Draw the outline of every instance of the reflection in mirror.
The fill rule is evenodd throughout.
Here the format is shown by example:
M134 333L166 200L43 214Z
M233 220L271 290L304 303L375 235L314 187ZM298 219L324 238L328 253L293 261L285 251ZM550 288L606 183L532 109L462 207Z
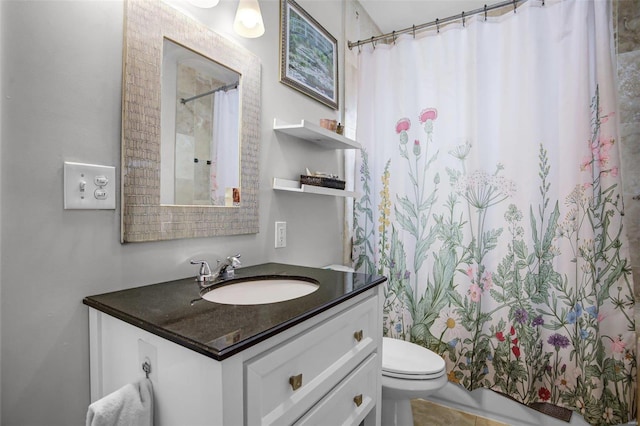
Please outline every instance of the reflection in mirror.
M240 74L212 60L164 38L163 43L162 92L161 205L206 205L238 207L240 203L239 84Z

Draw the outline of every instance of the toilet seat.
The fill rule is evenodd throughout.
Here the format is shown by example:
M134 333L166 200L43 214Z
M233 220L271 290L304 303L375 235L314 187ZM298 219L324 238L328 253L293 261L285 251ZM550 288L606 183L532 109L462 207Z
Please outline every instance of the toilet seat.
M382 372L383 376L392 377L407 380L432 380L445 375L446 365L444 359L435 353L423 347L413 343L393 338L383 337L383 347Z

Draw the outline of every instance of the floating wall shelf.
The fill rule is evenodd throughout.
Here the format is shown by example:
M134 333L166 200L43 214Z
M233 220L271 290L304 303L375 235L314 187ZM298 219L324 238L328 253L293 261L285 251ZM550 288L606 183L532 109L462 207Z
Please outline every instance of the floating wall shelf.
M328 149L361 149L361 145L357 142L341 135L323 128L317 125L304 120L297 124L289 124L283 122L275 118L273 129L278 132L293 136L319 145Z
M287 191L299 193L307 193L321 195L348 197L353 197L357 198L359 194L353 191L341 190L317 186L300 184L300 181L278 178L273 178L273 190Z

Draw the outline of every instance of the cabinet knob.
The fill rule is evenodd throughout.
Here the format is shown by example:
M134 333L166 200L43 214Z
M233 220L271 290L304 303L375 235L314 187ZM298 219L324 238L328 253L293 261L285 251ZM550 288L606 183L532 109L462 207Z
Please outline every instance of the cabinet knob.
M363 331L361 330L357 330L359 331L354 332L354 337L356 341L360 342L362 340L363 336Z
M289 382L291 386L294 391L298 389L302 386L302 374L297 374L299 375L292 376L289 378Z
M362 394L361 394L354 396L353 400L356 406L358 407L362 404L363 398Z

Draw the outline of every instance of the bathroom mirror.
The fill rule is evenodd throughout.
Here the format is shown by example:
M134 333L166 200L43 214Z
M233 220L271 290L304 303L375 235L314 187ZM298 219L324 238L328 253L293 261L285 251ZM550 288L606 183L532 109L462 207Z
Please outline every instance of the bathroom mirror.
M162 148L160 158L160 205L209 205L225 207L240 207L240 148L239 131L240 125L239 94L240 74L222 65L164 38L162 48Z
M258 155L260 131L260 62L257 56L162 2L133 0L125 3L121 186L122 224L121 242L134 242L258 233ZM228 126L227 133L215 140L213 97L219 92L236 94L237 117L226 120L236 124ZM184 123L188 121L200 123L189 130ZM180 71L193 77L190 84L187 77L179 78ZM193 111L180 110L183 101Z

